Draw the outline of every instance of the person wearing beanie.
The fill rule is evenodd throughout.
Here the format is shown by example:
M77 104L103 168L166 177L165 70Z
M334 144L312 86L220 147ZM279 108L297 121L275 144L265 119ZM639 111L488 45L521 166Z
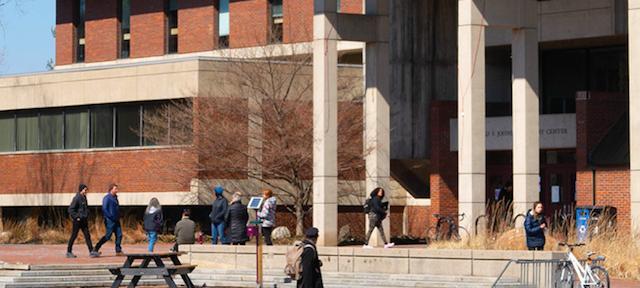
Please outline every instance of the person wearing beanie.
M225 217L227 213L228 205L228 201L223 195L224 190L222 186L218 185L214 188L215 198L212 204L212 210L209 216L211 223L212 244L216 246L219 237L221 244L228 244L225 234Z
M90 254L90 257L97 257L93 252L93 248L87 220L89 213L88 204L86 196L89 188L84 184L80 184L77 192L68 208L68 213L72 220L72 233L68 243L66 257L69 258L76 258L77 256L72 253L73 245L77 237L79 230L82 230L88 250Z
M300 279L297 280L297 288L318 288L323 287L323 284L321 272L322 263L318 256L316 244L319 234L319 229L312 227L305 231L305 238L303 241L304 249L301 256L301 268L302 270Z

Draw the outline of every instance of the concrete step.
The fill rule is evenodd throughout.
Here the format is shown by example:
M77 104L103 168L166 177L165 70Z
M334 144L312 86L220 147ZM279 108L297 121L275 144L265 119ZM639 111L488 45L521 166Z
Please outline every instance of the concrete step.
M39 287L63 287L67 288L76 287L110 287L112 282L113 281L92 281L80 282L76 283L63 281L57 281L53 282L35 282L13 283L8 283L4 284L6 288L16 288ZM158 279L147 279L142 278L139 282L138 286L165 286L164 280ZM126 280L121 285L128 285L130 281Z

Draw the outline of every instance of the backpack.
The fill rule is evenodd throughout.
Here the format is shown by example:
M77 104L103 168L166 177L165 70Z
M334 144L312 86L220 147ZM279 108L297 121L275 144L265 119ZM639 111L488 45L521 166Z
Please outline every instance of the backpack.
M367 214L371 212L371 198L367 198L364 203L363 206L363 210L365 214Z
M309 247L315 250L315 249L312 245L304 243L300 241L296 241L292 247L288 247L285 255L286 259L286 264L284 270L285 274L289 276L293 280L299 280L302 275L302 267L301 263L302 259L302 255L305 248Z

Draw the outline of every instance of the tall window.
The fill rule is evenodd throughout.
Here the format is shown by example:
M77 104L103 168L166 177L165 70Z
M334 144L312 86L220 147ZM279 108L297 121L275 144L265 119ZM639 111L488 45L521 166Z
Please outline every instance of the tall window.
M165 9L167 28L166 34L167 36L167 53L171 54L178 52L178 5L177 0L167 0L165 5Z
M74 11L73 20L75 31L75 36L74 40L75 48L75 62L79 63L84 62L85 54L85 0L75 0L73 7Z
M63 149L63 124L64 120L63 116L62 111L47 111L40 113L39 122L39 127L40 149L45 150L59 149Z
M270 0L271 20L271 43L281 43L283 40L283 11L282 0Z
M218 35L219 39L218 48L225 48L229 47L229 0L219 0L218 11L219 15L218 16Z
M120 27L120 58L129 58L130 52L130 0L120 0L118 7L118 15Z
M113 107L109 106L99 106L91 109L90 127L91 131L91 147L97 147L95 148L106 147L113 147L113 121Z
M64 128L65 140L65 149L72 149L87 148L89 143L88 144L89 120L89 116L88 109L70 109L65 112L65 124Z
M12 113L0 113L0 152L13 151L15 150L14 144L15 142L15 115Z
M139 135L141 118L140 117L141 111L140 105L129 105L125 106L118 106L116 109L116 147L136 146L140 146L141 139Z
M18 114L16 118L16 147L18 151L33 150L39 149L39 128L38 115L35 113L26 113L22 114Z

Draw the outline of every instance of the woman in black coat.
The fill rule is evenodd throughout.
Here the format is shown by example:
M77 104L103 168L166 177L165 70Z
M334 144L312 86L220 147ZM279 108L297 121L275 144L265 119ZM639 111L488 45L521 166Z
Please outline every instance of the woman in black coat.
M249 239L247 235L246 227L249 217L246 205L242 204L241 200L242 196L241 192L235 192L232 198L232 202L227 211L225 219L226 225L229 228L228 239L232 245L244 245Z

